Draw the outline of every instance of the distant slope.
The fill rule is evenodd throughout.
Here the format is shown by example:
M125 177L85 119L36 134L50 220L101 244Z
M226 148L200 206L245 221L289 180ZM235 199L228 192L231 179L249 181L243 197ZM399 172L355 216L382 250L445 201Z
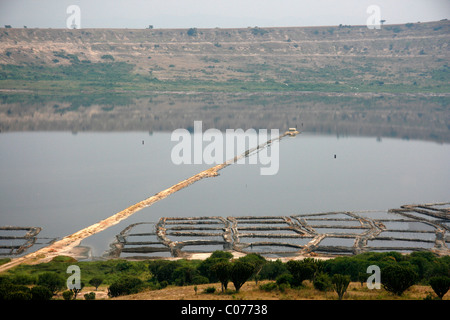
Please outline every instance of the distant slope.
M89 89L79 85L89 83L94 91L98 89L192 91L308 91L449 92L449 63L450 21L383 26L380 30L371 30L363 26L222 29L83 29L79 30L59 29L0 29L0 89L25 89L55 91ZM12 69L7 66L22 66L21 69ZM69 84L57 81L76 81Z
M190 128L195 120L203 120L204 128L278 128L282 130L294 125L310 132L379 136L450 142L450 122L448 108L450 104L450 74L449 65L450 21L433 22L382 26L381 30L370 30L365 26L216 29L80 29L0 29L0 131L47 130L96 131L121 130L167 131L182 127Z

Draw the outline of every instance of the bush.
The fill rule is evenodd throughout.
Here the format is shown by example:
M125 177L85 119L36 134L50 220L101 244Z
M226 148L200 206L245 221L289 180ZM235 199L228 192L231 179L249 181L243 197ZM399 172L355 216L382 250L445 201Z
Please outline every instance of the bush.
M166 281L169 283L174 283L176 278L174 276L174 272L176 269L181 267L181 264L177 261L170 261L156 260L158 261L153 261L149 265L149 269L158 282Z
M32 297L31 294L30 290L21 290L19 291L14 291L9 293L7 299L8 300L31 300Z
M31 292L29 288L25 286L21 285L17 285L13 284L9 277L1 277L0 280L0 301L5 300L31 300Z
M33 276L26 274L17 274L12 277L11 280L13 284L22 285L31 285L35 283L36 281L36 280Z
M232 254L229 252L217 250L212 253L211 256L201 262L199 266L197 267L197 271L203 276L208 278L210 282L215 282L219 281L216 274L215 273L212 268L212 266L220 262L227 262L232 258Z
M313 283L314 288L320 291L327 291L331 289L333 284L332 283L330 278L328 274L324 273L320 273L314 278Z
M86 300L95 300L96 295L95 294L94 292L89 292L91 293L84 294L85 301Z
M68 291L64 291L62 295L63 295L63 299L66 300L71 300L74 296L74 292L71 290L66 290Z
M197 28L190 28L189 30L188 28L187 34L190 36L197 36L198 33Z
M261 279L265 279L274 280L279 276L285 273L288 273L285 263L278 259L279 260L273 261L267 261L263 266L259 274L261 278Z
M53 272L46 272L38 276L38 278L37 285L46 287L47 288L51 291L54 296L55 294L66 286L66 279L57 273Z
M31 292L32 298L30 299L37 301L42 301L51 300L51 299L53 295L51 291L47 288L42 286L35 286L31 288Z
M418 277L416 272L412 268L407 266L403 266L399 264L394 264L386 267L381 270L381 281L384 288L388 291L393 293L398 296L402 295L402 293L416 282Z
M252 276L256 283L256 285L259 278L260 278L259 274L262 269L262 268L267 262L267 260L259 254L251 253L239 258L239 261L246 262L252 265L254 269L253 275Z
M169 284L168 282L164 280L165 281L160 282L159 285L159 289L163 289L167 287Z
M70 263L74 263L78 261L74 258L69 256L65 256L61 255L62 256L57 256L52 259L51 261L54 262L59 262Z
M115 60L113 56L109 54L105 54L107 55L103 55L102 54L101 59L114 61Z
M270 283L263 284L259 286L259 289L268 292L270 292L275 290L279 288L278 287L277 283L273 282L268 282Z
M279 285L283 284L287 284L291 285L292 284L294 279L292 275L287 273L281 275L276 278L276 284Z
M122 278L112 283L108 289L108 296L111 297L115 297L123 295L127 295L139 292L143 289L144 285L143 281L136 277L128 276L123 278Z
M296 286L301 286L303 281L308 279L312 280L314 275L316 271L316 267L312 259L303 259L305 260L299 261L290 260L286 264L287 268L292 275L293 279L292 284Z
M195 275L192 280L192 284L204 284L209 283L209 279L203 276L199 275Z
M188 285L192 283L195 275L196 271L193 267L187 266L182 266L184 267L179 267L174 270L172 276L174 279L174 283L179 286Z
M211 294L215 293L216 289L215 287L206 287L208 288L204 289L204 293Z
M440 299L442 299L445 294L446 294L450 287L450 278L448 277L440 276L442 277L434 277L429 280L429 282L433 290Z

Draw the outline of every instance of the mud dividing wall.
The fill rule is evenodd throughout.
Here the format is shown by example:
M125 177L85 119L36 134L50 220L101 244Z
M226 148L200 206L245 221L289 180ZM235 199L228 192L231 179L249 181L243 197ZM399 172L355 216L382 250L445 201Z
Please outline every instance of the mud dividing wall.
M157 223L144 222L131 225L124 229L116 238L115 242L111 244L110 257L154 258L171 257L188 257L195 253L205 253L217 250L225 250L243 253L257 253L267 257L318 256L352 255L368 251L392 251L407 252L426 250L441 255L450 255L448 245L450 241L450 203L438 203L436 204L408 205L386 211L332 212L304 214L285 216L189 217L163 217Z

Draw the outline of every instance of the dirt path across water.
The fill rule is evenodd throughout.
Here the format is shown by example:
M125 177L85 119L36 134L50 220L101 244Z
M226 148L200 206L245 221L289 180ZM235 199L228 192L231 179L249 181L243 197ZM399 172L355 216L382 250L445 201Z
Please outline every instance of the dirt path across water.
M287 135L293 136L299 133L296 131L294 132L286 132L278 137L261 144L254 148L248 150L232 159L203 171L164 190L117 213L99 222L63 238L46 247L18 258L14 259L10 262L0 266L0 272L3 272L11 268L24 263L29 264L35 264L47 262L59 255L70 255L71 250L80 244L82 240L92 235L102 231L112 226L129 217L140 210L150 206L156 202L163 199L176 192L204 178L213 177L218 176L218 171L238 161L239 159L244 158L268 146L275 141L280 140Z

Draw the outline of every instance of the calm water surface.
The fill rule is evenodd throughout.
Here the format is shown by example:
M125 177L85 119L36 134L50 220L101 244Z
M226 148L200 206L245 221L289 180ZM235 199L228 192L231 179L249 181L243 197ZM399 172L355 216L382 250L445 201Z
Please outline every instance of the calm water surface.
M278 174L271 176L260 176L260 165L241 164L228 167L220 172L220 176L202 180L139 212L123 222L85 240L82 244L93 247L93 255L101 255L117 233L131 223L157 220L163 216L196 216L282 215L341 210L385 210L405 204L450 201L450 145L429 142L369 137L341 137L303 133L297 137L283 139L280 144L280 164ZM59 238L79 230L113 214L211 166L205 165L174 165L171 160L171 150L176 143L170 141L170 133L126 132L103 133L23 132L23 133L0 133L0 225L37 226L43 228L38 237Z

